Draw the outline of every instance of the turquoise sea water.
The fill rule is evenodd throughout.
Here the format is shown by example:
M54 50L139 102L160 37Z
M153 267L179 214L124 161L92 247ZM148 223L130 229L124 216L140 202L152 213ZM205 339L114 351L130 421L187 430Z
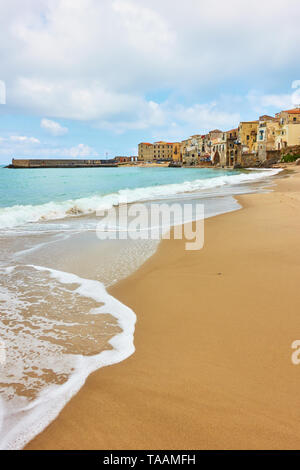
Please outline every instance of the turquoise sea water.
M205 195L212 195L233 194L237 185L246 184L262 179L273 174L276 170L255 171L214 169L182 168L152 168L125 167L121 168L53 169L12 169L0 168L0 230L13 228L31 224L41 222L74 218L74 216L90 215L100 211L107 210L120 204L171 198L184 193L197 193L199 197Z
M162 185L176 184L201 179L208 179L226 175L236 175L241 172L234 170L197 169L153 168L118 167L120 168L89 168L67 169L10 169L0 168L0 207L7 207L15 205L40 205L51 201L55 202L73 199L84 198L95 195L99 196L118 192L119 190L154 187Z

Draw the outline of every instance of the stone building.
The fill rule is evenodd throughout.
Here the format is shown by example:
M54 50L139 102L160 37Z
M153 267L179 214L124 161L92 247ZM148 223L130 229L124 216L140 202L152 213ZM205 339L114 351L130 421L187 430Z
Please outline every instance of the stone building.
M300 145L300 108L296 108L278 113L274 116L279 120L279 124L275 139L275 149L278 150L297 145Z
M264 116L260 116L259 121L257 133L257 139L255 147L259 161L263 162L267 160L267 156L269 151L275 150L275 141L276 137L279 127L279 118L275 118L267 115L262 115Z
M139 160L146 161L152 161L153 159L154 154L153 151L153 144L143 142L138 145L138 156Z
M200 153L199 158L200 163L206 163L211 162L211 141L210 134L204 134L206 135L201 135L198 140L199 142L199 149Z
M116 156L114 160L118 163L136 163L138 160L138 156Z
M199 144L198 139L199 135L193 135L188 139L184 140L181 144L182 160L185 164L193 166L198 164L199 150Z
M172 161L173 157L173 143L161 141L160 141L153 143L154 160L164 161Z
M226 162L226 133L220 130L216 130L209 132L210 138L211 160L213 164L214 165L218 165L225 166Z
M236 165L241 164L241 146L238 141L238 128L235 128L230 130L226 132L226 166L232 166Z
M182 162L181 145L181 143L180 142L176 142L172 144L173 146L173 158L172 156L173 161Z
M238 129L239 136L238 137L240 143L242 147L242 152L245 153L252 153L256 151L255 147L257 136L258 122L260 121L249 121L247 122L240 122Z
M138 156L139 160L148 161L174 161L173 160L181 161L181 157L180 144L179 142L169 142L159 141L154 143L140 143L138 146Z

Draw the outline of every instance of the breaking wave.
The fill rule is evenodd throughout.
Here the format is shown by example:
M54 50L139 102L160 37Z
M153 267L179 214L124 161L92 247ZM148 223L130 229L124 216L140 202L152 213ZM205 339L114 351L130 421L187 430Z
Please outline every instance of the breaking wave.
M2 281L0 288L0 302L2 315L0 322L2 344L6 350L6 359L0 368L1 395L0 400L0 449L21 449L30 440L47 426L59 413L65 405L81 388L89 374L98 369L124 360L134 352L133 338L136 319L135 313L128 307L107 293L102 282L82 278L73 274L38 266L23 265L0 269ZM101 350L101 344L108 338L109 349ZM112 316L115 322L112 326Z
M30 223L61 219L83 215L93 214L97 211L103 211L108 210L114 206L124 203L131 203L143 201L153 200L164 197L169 197L184 193L193 192L199 192L228 185L235 185L243 183L250 183L270 176L274 176L282 170L279 169L252 171L235 175L226 175L204 179L199 179L192 181L188 181L181 183L143 187L132 189L122 189L117 192L103 195L95 195L88 197L57 202L53 201L39 205L16 205L9 207L0 208L0 229L5 229L19 226Z

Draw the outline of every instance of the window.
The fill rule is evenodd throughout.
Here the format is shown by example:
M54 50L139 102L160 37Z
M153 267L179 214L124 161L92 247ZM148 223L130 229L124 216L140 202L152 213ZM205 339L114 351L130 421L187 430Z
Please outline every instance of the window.
M297 118L295 117L293 117L293 121L296 122Z
M250 137L248 134L246 138L247 140L248 142L250 138Z

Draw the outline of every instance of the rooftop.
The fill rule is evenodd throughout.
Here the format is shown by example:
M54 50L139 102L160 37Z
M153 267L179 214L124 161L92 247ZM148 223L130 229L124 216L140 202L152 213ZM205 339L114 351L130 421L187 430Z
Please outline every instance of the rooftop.
M289 110L283 112L286 112L290 114L300 114L300 108L296 108Z

